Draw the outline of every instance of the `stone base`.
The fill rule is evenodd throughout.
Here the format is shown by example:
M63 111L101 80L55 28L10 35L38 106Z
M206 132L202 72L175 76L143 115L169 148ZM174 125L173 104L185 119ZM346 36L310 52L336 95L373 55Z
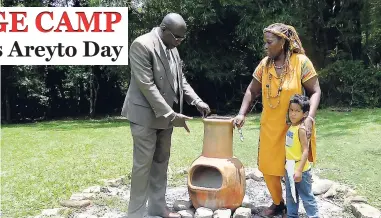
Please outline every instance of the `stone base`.
M246 191L242 207L234 211L227 211L222 208L214 211L207 209L196 211L189 200L188 190L186 185L179 187L168 187L166 195L167 204L169 208L178 210L183 218L204 217L218 218L231 217L236 218L245 217L260 217L261 212L272 203L271 197L263 180L259 173L255 176L248 176L246 182ZM129 186L124 184L117 184L107 183L111 186L96 186L88 188L82 192L86 194L75 193L71 198L80 199L90 199L88 200L80 200L87 203L80 208L71 208L65 207L53 209L43 210L41 214L34 218L54 217L91 218L99 217L102 218L126 218L127 214L129 195ZM367 204L365 198L356 195L355 191L345 186L313 176L313 188L322 187L325 191L318 191L316 197L319 207L320 218L381 218L381 211ZM303 218L307 217L301 202L299 209L300 217ZM254 169L247 169L251 172L258 172ZM283 196L285 196L284 184L283 187ZM149 218L146 214L143 218ZM322 180L324 182L319 184ZM121 181L117 179L115 181Z

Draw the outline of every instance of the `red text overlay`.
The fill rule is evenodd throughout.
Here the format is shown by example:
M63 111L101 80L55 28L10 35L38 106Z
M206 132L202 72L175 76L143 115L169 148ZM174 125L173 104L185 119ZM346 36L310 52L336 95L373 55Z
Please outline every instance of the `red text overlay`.
M1 7L0 12L0 65L128 65L128 8L118 7Z

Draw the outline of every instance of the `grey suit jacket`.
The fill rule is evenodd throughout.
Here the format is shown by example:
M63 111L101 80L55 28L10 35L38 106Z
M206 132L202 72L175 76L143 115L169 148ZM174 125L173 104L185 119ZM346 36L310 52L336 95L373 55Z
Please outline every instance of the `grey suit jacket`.
M173 75L170 70L170 67L165 52L160 43L159 39L155 33L155 27L152 31L136 38L130 46L129 54L131 71L131 79L122 110L122 115L132 122L143 126L158 129L164 129L172 127L170 119L163 116L171 111L173 106L175 96ZM200 98L188 83L183 73L179 55L177 48L173 48L172 52L174 56L177 68L177 75L179 83L179 97L180 113L182 113L184 99L189 104Z

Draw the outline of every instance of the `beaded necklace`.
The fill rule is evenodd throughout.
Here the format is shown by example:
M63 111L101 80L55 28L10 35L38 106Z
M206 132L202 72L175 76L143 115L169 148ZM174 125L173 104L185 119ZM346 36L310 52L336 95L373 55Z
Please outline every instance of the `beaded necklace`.
M289 74L290 78L288 79L287 90L289 89L289 85L293 78L293 73L289 70L286 69L288 68L290 61L290 55L287 55L286 60L285 60L283 65L281 66L276 66L273 58L271 61L275 69L283 69L283 71L280 75L280 80L279 87L278 87L276 95L272 96L271 93L271 86L272 74L268 72L268 68L267 70L268 78L268 84L266 84L267 92L266 98L268 99L268 103L270 107L270 108L274 109L279 106L280 102L280 97L283 85L286 79L287 74ZM277 98L277 102L275 106L271 103L271 99L269 98Z
M275 63L274 59L272 59L272 63L275 69L283 69L286 63L286 62L285 60L282 66L276 66Z

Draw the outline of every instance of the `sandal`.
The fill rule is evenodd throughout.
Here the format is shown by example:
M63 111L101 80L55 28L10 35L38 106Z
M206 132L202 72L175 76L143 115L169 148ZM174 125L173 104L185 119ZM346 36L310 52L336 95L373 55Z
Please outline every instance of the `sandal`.
M279 205L275 205L274 203L269 207L263 211L263 215L266 216L274 216L282 214L283 216L284 217L285 217L287 209L283 201L281 201Z

